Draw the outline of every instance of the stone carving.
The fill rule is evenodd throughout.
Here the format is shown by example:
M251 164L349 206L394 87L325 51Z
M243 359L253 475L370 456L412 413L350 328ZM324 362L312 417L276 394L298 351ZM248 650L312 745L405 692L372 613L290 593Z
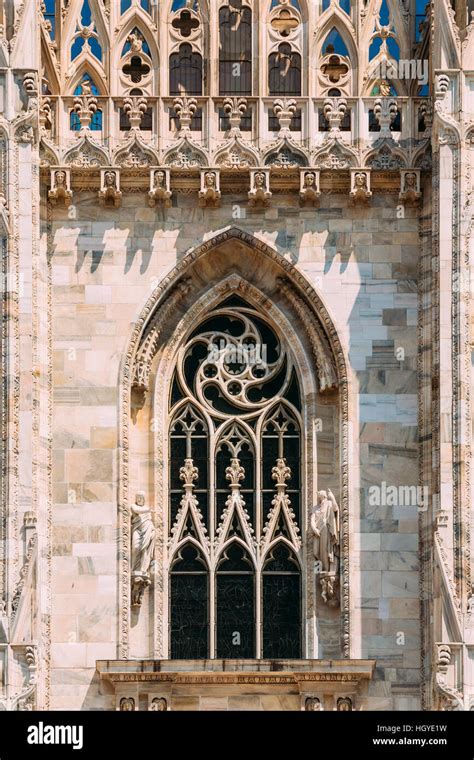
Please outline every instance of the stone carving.
M397 100L384 97L375 99L373 111L374 117L380 127L380 138L391 138L391 127L398 113L398 109Z
M161 697L160 698L156 697L157 698L153 698L149 706L149 711L167 711L168 707L167 706L167 702L165 698Z
M370 189L370 170L352 169L351 172L351 189L350 191L351 205L367 205L373 195Z
M142 119L147 110L147 100L142 96L128 96L124 99L123 110L127 116L129 121L131 130L135 131L140 129Z
M297 108L296 101L297 100L284 98L282 99L276 99L273 104L273 110L278 120L280 128L279 135L282 136L290 134L290 125L292 120L296 113Z
M329 132L326 137L327 140L330 136L340 132L341 125L347 110L347 101L345 98L337 97L329 97L324 100L323 109L324 116L329 126Z
M338 567L340 542L339 509L332 491L328 488L328 491L318 491L318 503L311 516L310 522L313 535L313 553L319 567L318 572L320 579L323 600L327 602L334 597L334 588Z
M409 169L411 170L401 170L401 190L399 196L399 201L408 206L415 206L419 205L421 200L420 179L420 170Z
M173 102L173 107L180 124L179 135L180 137L189 132L192 119L197 109L197 98L189 97L176 97Z
M464 711L465 709L462 693L448 682L448 676L452 662L452 652L451 648L448 644L440 643L437 646L437 657L435 669L435 680L438 691L439 701L439 708L443 711Z
M251 183L250 190L248 193L249 205L252 206L268 206L272 194L269 188L269 169L257 169L250 172Z
M120 172L116 169L105 168L101 170L101 187L98 194L100 205L118 207L121 205L122 198L122 194L120 190Z
M145 590L150 584L150 568L154 550L155 528L150 510L145 503L145 493L141 491L136 494L135 504L131 508L132 513L131 528L132 539L131 546L132 586L132 606L139 607Z
M305 701L305 711L322 711L322 705L320 699L316 697L307 697Z
M79 118L80 126L80 130L79 134L89 130L93 115L98 111L98 102L96 97L92 94L90 81L85 78L81 84L81 95L75 97L74 100L73 109Z
M171 207L172 203L171 201L172 193L170 186L170 172L169 168L164 168L158 167L150 170L150 189L148 193L148 204L150 207L154 207L158 204L164 207Z
M337 711L351 711L353 710L352 701L349 697L341 697L337 699Z
M48 193L48 200L54 205L62 204L67 207L72 203L72 192L70 186L71 177L70 176L70 168L55 168L51 170L51 188Z
M204 207L208 206L215 208L220 205L221 192L220 191L220 171L216 169L206 169L201 171L200 175L201 181L201 188L198 195L199 201L199 206Z
M224 112L228 118L230 127L228 134L229 137L236 136L241 134L240 127L241 120L247 109L247 100L242 97L225 97L223 103L223 108Z
M320 189L320 171L317 169L309 169L305 168L300 170L300 190L299 192L300 202L301 206L308 205L318 208L321 194Z
M134 711L135 709L135 702L134 698L130 697L124 697L120 699L120 711Z

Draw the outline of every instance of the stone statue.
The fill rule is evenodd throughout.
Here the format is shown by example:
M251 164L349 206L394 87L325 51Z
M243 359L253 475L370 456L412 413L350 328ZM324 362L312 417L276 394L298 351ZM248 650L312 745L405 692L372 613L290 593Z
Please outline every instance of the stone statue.
M321 571L335 573L337 569L337 553L339 546L339 509L331 489L327 491L318 491L318 506L311 516L311 526L314 535L313 544L313 550L315 559L321 563Z
M153 555L156 532L150 510L145 503L145 493L141 491L136 494L135 504L131 508L132 514L131 527L132 539L131 554L132 576L132 606L140 606L145 588L150 584L150 578L149 571Z
M162 697L161 698L155 697L151 702L149 708L150 711L167 711L167 703L166 699Z
M399 195L399 201L406 205L416 206L419 205L421 198L421 192L419 189L419 171L402 171L401 184L401 191Z
M350 196L352 205L363 204L361 205L366 205L370 199L372 195L370 188L370 174L366 171L355 170L351 172L351 187Z
M267 206L272 194L268 187L267 180L267 176L264 171L259 170L253 173L251 179L251 188L248 193L249 205L254 206L258 205Z
M340 697L337 701L337 711L352 711L352 702L350 698L346 697Z
M319 199L320 195L319 184L315 171L305 171L302 175L300 181L300 189L299 196L301 205L311 205L316 207L319 206Z
M320 711L322 710L322 706L319 698L315 697L308 697L305 701L305 710L308 711Z
M131 506L132 514L132 573L148 574L153 554L155 533L156 533L150 510L145 504L145 494L142 490L136 494L135 504Z
M130 698L123 697L120 701L120 711L134 711L135 709L135 703L134 699L130 697Z
M118 189L119 187L118 176L116 171L110 170L106 170L103 174L103 185L99 191L99 201L101 205L111 205L117 207L121 205L122 192Z
M319 572L323 598L325 603L334 596L334 584L338 568L338 559L340 540L339 509L332 491L328 488L328 491L318 491L318 504L311 516L310 522L313 533L313 551L315 559L319 564Z
M161 205L167 208L171 206L171 199L172 193L169 187L169 181L167 181L167 175L164 169L158 169L154 170L151 170L150 181L150 189L148 193L148 205L153 208L157 205Z
M115 190L116 186L116 176L115 172L111 171L107 171L104 175L104 181L105 187L114 188Z
M157 170L154 174L154 188L161 188L164 186L165 174L163 170Z
M208 170L201 173L201 189L198 195L199 204L202 208L206 206L213 207L218 207L220 204L221 193L219 189L219 179L218 172Z

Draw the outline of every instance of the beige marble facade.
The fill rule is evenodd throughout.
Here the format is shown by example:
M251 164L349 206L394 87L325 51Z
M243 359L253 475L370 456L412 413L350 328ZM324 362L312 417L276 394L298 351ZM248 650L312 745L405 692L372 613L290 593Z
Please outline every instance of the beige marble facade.
M246 95L219 85L219 3L142 2L56 1L37 7L33 0L15 0L0 7L0 216L2 255L2 438L0 487L0 709L260 709L469 710L474 702L474 606L471 579L471 371L471 244L474 123L474 31L465 3L434 0L422 20L412 0L236 3L243 20L252 14L251 63ZM168 583L175 537L168 522L168 400L178 353L193 329L219 303L238 294L267 318L287 344L299 376L303 405L302 508L299 534L292 538L301 566L301 660L218 660L211 633L211 660L171 659ZM311 516L319 491L330 489L339 508L338 568L328 588L315 572ZM141 491L153 525L152 557L137 583L133 568L133 504ZM193 79L175 89L170 74L185 44L206 73L200 94ZM427 78L379 74L394 53L388 37L399 46L399 60L427 65ZM294 89L276 91L271 77L289 44ZM341 36L347 54L326 49L333 26ZM378 36L381 53L370 52Z

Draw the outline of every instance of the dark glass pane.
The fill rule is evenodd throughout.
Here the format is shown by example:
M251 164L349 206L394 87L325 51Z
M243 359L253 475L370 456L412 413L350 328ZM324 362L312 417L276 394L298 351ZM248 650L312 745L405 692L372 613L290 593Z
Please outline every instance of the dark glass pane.
M272 437L272 438L265 436L262 441L263 455L263 467L262 478L263 488L274 490L275 482L272 478L272 468L276 465L276 461L278 457L278 437Z
M246 489L254 489L254 456L253 452L248 444L244 444L241 449L239 458L240 460L240 464L244 467L245 473L245 479L243 483Z
M300 607L300 577L296 574L263 573L263 657L271 659L288 659L301 657L301 630Z
M251 95L252 89L252 68L251 64L252 56L251 45L252 47L251 9L242 6L240 0L233 0L232 5L221 7L219 11L219 94L224 95Z
M170 619L171 659L204 659L209 656L208 643L209 634L208 617L208 580L206 574L195 574L191 573L177 574L172 573L170 594L171 600Z
M262 515L263 525L266 523L270 509L272 508L272 501L275 495L274 491L266 491L262 493Z
M183 494L182 491L175 491L170 493L170 532L175 522Z
M173 53L170 57L169 69L170 83L170 95L202 95L202 59L199 53L193 52L190 44L182 44L177 53Z
M279 543L271 552L266 561L264 567L264 572L287 573L299 573L299 568L298 563L291 550L285 543Z
M184 397L178 381L176 371L174 374L171 391L170 398L170 409L180 400Z
M225 442L221 447L216 456L216 488L221 489L228 489L229 485L228 480L227 482L225 472L230 463L231 454Z
M291 375L291 379L287 390L285 394L285 398L289 400L298 411L301 411L301 399L298 381L295 370L293 370Z
M182 489L182 482L179 477L180 469L183 466L186 455L186 439L183 437L178 438L173 436L170 441L170 484L172 489Z
M216 526L221 522L222 514L225 508L225 503L228 497L229 493L227 492L216 492Z
M255 658L255 641L254 582L253 565L245 550L238 544L232 544L227 550L219 565L216 578L217 630L217 656L224 658Z

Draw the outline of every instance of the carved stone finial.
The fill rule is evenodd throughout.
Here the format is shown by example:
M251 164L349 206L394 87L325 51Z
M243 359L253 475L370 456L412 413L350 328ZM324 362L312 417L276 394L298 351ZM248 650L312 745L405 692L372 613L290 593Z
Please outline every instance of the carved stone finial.
M173 102L173 108L180 122L180 126L179 135L181 136L190 131L190 127L192 119L197 109L197 102L196 98L183 96L175 98Z
M242 97L224 97L223 108L224 112L229 120L230 128L228 136L233 136L240 135L240 126L241 120L247 109L247 100Z
M326 139L338 132L339 134L341 125L347 110L347 100L342 97L327 97L324 102L323 109L324 116L329 125L329 132Z
M220 170L216 169L205 169L200 171L201 185L198 197L199 199L199 206L204 207L208 206L216 208L220 205L221 192L220 191Z
M270 170L267 168L262 168L258 169L252 170L250 172L251 185L248 193L249 205L252 206L268 206L270 200L272 195L269 185L270 175Z
M170 186L170 169L165 167L155 167L150 170L150 189L148 193L148 204L151 208L157 205L157 204L166 207L170 207L172 203L171 201L172 193Z
M121 205L122 195L120 188L120 173L118 169L108 167L101 170L101 186L98 195L100 205L118 207Z
M69 167L55 167L51 169L51 188L48 193L48 199L52 205L58 205L62 204L68 208L72 201L71 178L71 171Z
M131 130L135 131L139 130L142 119L147 110L147 100L142 96L128 96L124 99L123 106L123 110L129 121Z
M279 136L282 136L290 133L290 124L296 112L297 108L296 100L284 98L282 99L276 99L273 104L273 110L278 120L280 128Z
M310 205L318 208L321 194L320 189L320 173L319 169L305 167L300 170L300 187L299 196L301 205Z
M79 134L89 130L92 118L98 107L98 102L96 97L92 94L90 80L84 79L81 84L81 95L75 96L73 104L73 110L78 116L81 128Z
M373 113L376 120L380 127L380 138L391 138L391 132L390 128L396 118L398 111L397 101L395 99L386 97L376 98L374 104Z

